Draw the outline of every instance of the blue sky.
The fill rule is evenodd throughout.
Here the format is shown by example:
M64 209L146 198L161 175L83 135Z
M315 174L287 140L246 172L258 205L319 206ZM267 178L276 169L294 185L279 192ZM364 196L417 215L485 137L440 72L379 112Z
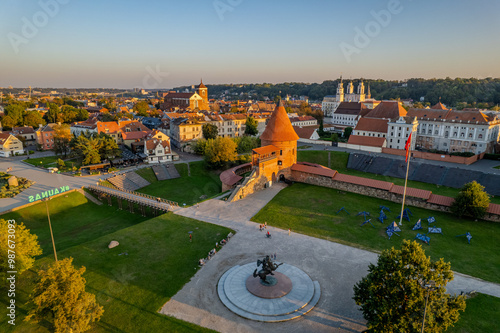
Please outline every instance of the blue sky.
M316 82L337 78L341 73L347 78L400 79L415 77L500 77L499 53L500 1L433 0L360 0L354 1L320 0L297 1L293 0L185 0L181 1L77 0L42 0L36 1L0 0L0 86L64 87L169 88L181 85L197 84L202 76L205 83Z

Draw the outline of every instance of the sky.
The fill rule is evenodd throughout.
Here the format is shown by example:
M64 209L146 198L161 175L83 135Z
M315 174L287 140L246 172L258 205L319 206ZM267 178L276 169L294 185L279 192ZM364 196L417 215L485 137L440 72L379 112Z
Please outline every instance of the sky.
M500 19L500 0L358 0L354 1L326 0L148 0L139 1L123 0L0 0L0 87L107 88L126 88L167 89L184 85L197 85L202 77L204 84L240 83L321 82L339 77L352 78L399 80L411 78L500 77Z

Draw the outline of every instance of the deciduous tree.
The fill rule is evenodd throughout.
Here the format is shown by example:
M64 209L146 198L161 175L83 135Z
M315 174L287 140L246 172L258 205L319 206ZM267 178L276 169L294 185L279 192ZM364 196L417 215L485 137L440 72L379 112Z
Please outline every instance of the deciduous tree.
M254 136L258 134L258 123L252 116L248 116L245 123L245 134L247 135Z
M223 166L228 162L235 160L237 156L236 149L237 147L235 142L231 138L223 137L218 137L214 139L207 140L207 145L205 149L205 160L211 168L219 168Z
M39 279L30 298L30 302L33 306L25 320L29 321L38 322L44 319L53 321L54 328L56 333L63 332L83 332L91 328L91 323L99 320L105 310L96 302L95 295L89 293L85 291L86 280L82 276L85 271L85 266L79 269L75 269L72 264L73 258L67 258L62 260L55 262L46 270L38 270Z
M65 158L70 150L70 143L72 137L70 131L70 126L67 124L60 124L53 126L54 134L53 132L54 140L54 144L53 148L54 152L58 155L64 155Z
M486 212L489 206L490 200L488 194L484 190L484 186L483 186L475 181L465 184L461 189L451 206L450 210L459 217L466 216L474 218L482 218Z
M0 267L3 267L0 271L0 277L3 282L7 276L6 272L10 270L19 272L19 274L32 267L36 258L33 257L43 254L39 245L37 235L31 234L29 229L22 223L11 223L5 219L0 219ZM9 262L10 259L15 261Z
M218 134L218 129L216 125L209 123L205 123L204 125L203 123L202 129L203 137L208 140L209 139L213 139L217 138Z
M421 246L416 241L404 240L400 251L393 248L383 251L379 257L376 265L370 263L368 275L354 286L354 299L357 305L361 306L364 318L368 321L369 332L420 332L423 320L423 316L426 296L428 297L427 308L427 315L425 319L425 332L442 332L459 320L459 311L465 311L465 297L446 294L446 284L454 278L449 263L445 263L442 259L433 262L425 253ZM432 291L424 289L423 285L433 280L436 286Z
M32 110L34 111L28 111L26 115L24 117L24 125L27 126L31 126L35 129L39 127L40 124L45 126L46 122L38 111Z

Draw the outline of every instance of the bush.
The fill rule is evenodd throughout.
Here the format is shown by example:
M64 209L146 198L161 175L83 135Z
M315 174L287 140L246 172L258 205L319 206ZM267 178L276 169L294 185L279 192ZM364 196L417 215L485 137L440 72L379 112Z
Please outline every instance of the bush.
M485 154L484 157L484 159L493 160L500 160L500 154Z
M453 152L451 153L450 154L450 155L455 156L467 157L471 157L475 155L474 153L470 152Z
M450 208L451 211L459 217L465 216L469 216L473 218L482 218L485 214L489 206L490 200L488 194L484 190L484 186L474 181L464 185L461 189Z

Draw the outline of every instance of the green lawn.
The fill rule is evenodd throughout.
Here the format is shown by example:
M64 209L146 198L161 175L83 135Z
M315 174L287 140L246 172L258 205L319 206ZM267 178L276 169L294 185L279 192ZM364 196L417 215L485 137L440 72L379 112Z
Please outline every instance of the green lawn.
M444 234L431 234L430 245L423 245L428 255L435 259L443 258L452 263L452 269L493 282L500 283L500 223L463 219L459 220L450 214L411 207L413 215L412 222L403 222L401 237L394 235L390 241L385 233L385 227L399 215L401 205L379 199L301 183L297 183L281 192L251 220L260 223L266 222L271 225L320 238L371 250L378 251L395 246L399 246L404 238L413 239L418 232L426 233L427 229L418 231L411 230L417 219L432 216L436 218L435 226L442 228ZM377 220L380 205L388 206L392 212L387 214L389 219L383 225ZM361 211L371 212L373 227L369 224L361 226L364 217L355 215ZM470 246L464 237L454 237L469 231L473 237ZM343 206L350 214L344 212L336 213ZM428 224L425 220L422 224L426 229Z
M465 312L461 312L459 321L451 328L446 331L448 333L475 333L479 332L492 333L498 333L500 330L496 322L500 311L500 298L482 294L478 294L478 295L466 301L466 308Z
M204 200L204 198L213 196L221 192L221 183L218 172L205 169L204 161L190 163L190 177L188 174L187 164L173 164L176 168L181 176L180 178L161 181L158 181L137 191L143 193L177 202L181 207L184 203L189 206Z
M115 206L110 207L105 204L99 206L87 200L84 196L77 192L72 192L48 201L49 211L57 252L65 249L97 238L102 236L147 220L147 217L143 217L139 214L132 214L125 210L121 211ZM46 206L44 202L41 202L36 205L0 216L0 218L7 219L14 219L19 222L23 222L32 232L38 235L40 244L43 251L42 257L53 253L47 216Z
M187 283L199 268L197 264L198 260L206 255L215 243L227 235L231 230L223 227L201 222L169 213L156 218L146 220L137 214L124 213L132 217L119 226L116 222L127 217L117 217L115 223L112 216L119 213L115 207L99 206L89 203L75 204L67 210L75 212L80 205L89 212L100 211L100 217L96 212L94 218L116 224L113 231L107 230L106 224L95 224L89 229L95 229L94 234L84 238L75 238L76 233L61 233L54 230L56 244L65 244L69 246L58 246L58 259L73 257L75 266L85 266L86 290L96 295L97 301L105 308L104 317L88 332L210 332L204 328L166 316L157 313L163 304ZM43 257L35 262L35 267L19 276L16 286L16 302L18 314L15 328L7 323L7 316L0 317L0 332L49 332L49 324L45 321L36 326L23 321L27 311L26 304L36 278L36 269L45 267L53 261L52 251L45 251ZM36 232L38 226L46 223L46 217L37 208L32 206L20 212L17 221L25 221L33 232L38 234L40 243L50 244L50 236L45 232ZM74 224L74 216L66 215L63 220L60 214L62 223L69 232ZM0 303L5 307L8 300L6 292L0 292ZM113 249L107 249L110 240L116 240L121 244ZM193 241L189 242L188 231L193 231ZM61 208L68 203L55 205ZM51 203L57 202L54 198Z
M49 157L33 158L22 160L25 162L34 166L40 166L44 168L54 167L58 167L59 168L57 164L57 160L62 157L56 156L47 156ZM74 166L78 168L81 166L81 161L77 159L64 160L65 162L65 167L62 168L61 171L71 171L71 168Z
M152 184L153 183L157 182L158 180L154 172L151 167L146 167L148 168L143 168L135 171L138 175L145 179Z
M59 158L58 156L49 156L47 157L35 158L25 159L24 162L28 163L34 166L41 166L45 168L51 167L55 167L56 163Z
M384 181L393 183L396 185L404 186L405 180L402 178L398 178L386 176L364 172L347 168L349 153L332 151L331 152L325 151L298 151L297 161L300 161L314 163L326 166L341 173L351 175ZM408 187L416 188L431 191L432 193L451 197L455 197L459 193L459 189L422 182L408 180ZM500 204L500 197L489 198L492 203ZM331 154L330 166L328 166L328 153Z

